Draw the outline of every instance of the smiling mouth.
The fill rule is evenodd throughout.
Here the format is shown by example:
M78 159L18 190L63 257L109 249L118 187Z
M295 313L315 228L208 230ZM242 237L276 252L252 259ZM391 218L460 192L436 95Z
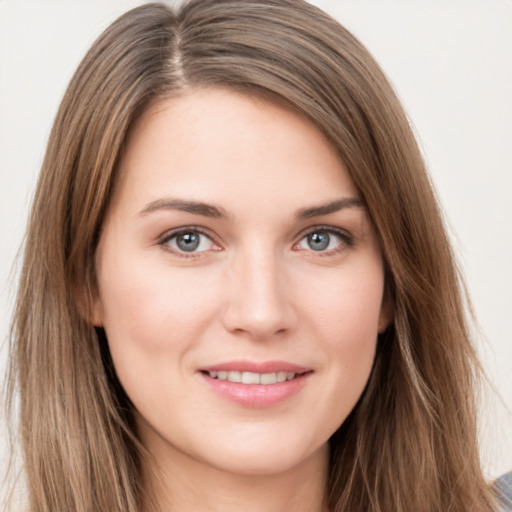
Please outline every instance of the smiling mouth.
M293 380L310 372L309 371L299 372L290 372L282 371L267 373L260 373L244 371L224 371L203 371L202 373L213 379L234 383L238 383L250 385L271 385Z
M235 383L262 385L270 385L295 379L299 375L303 375L298 373L282 371L267 373L262 373L235 371L208 371L205 372L210 378Z
M313 373L313 369L284 362L269 362L265 363L239 362L232 361L207 368L201 368L200 373L210 388L222 397L245 407L254 408L263 408L272 407L290 398L301 390L309 380L309 376Z

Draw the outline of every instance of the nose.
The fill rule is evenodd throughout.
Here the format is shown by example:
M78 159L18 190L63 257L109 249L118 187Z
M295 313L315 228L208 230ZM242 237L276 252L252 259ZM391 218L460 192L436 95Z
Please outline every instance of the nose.
M227 295L223 317L224 328L233 333L244 334L255 340L267 340L277 335L281 335L291 330L295 327L297 320L290 284L282 265L275 256L261 250L250 254L241 255L231 266L225 291Z

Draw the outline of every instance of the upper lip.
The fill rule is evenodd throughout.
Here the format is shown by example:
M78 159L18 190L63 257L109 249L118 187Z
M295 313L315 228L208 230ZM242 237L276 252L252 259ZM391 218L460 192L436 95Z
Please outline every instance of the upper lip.
M262 362L240 361L228 361L212 365L199 368L199 371L207 372L220 371L233 371L259 373L261 374L279 372L290 372L298 374L305 373L312 370L310 368L284 361L270 361Z

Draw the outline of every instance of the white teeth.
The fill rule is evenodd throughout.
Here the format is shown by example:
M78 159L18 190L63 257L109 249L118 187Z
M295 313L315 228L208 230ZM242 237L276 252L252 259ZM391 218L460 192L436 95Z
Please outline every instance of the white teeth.
M231 371L229 372L228 373L227 380L231 382L238 383L242 382L243 373L242 375L241 372L235 371Z
M266 374L261 374L260 381L261 384L266 385L275 384L277 381L277 374L275 373L264 373Z
M287 372L281 371L279 372L277 372L277 382L283 382L286 380L287 376Z
M262 374L253 372L225 371L208 371L210 377L215 379L227 381L235 383L271 385L272 384L285 382L287 380L291 380L295 378L296 374L292 372L278 371L280 372L266 373Z
M260 378L261 374L250 372L243 372L242 375L242 383L247 384L260 384Z

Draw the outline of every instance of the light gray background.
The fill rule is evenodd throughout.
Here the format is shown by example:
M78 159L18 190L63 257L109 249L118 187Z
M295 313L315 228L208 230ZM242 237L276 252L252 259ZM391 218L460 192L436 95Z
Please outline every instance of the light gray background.
M387 72L411 117L441 199L486 341L481 342L482 359L504 403L489 397L482 411L481 443L488 476L492 477L512 468L512 414L506 410L512 408L512 0L317 0L312 2L334 15L366 44ZM0 339L6 337L16 281L10 275L16 253L21 243L29 205L53 117L68 81L82 56L98 34L118 15L141 2L134 0L88 0L84 2L60 0L0 0ZM4 374L5 354L4 348L0 360L0 371Z

